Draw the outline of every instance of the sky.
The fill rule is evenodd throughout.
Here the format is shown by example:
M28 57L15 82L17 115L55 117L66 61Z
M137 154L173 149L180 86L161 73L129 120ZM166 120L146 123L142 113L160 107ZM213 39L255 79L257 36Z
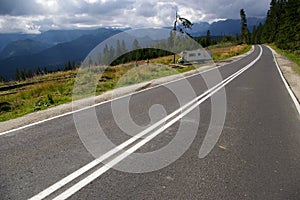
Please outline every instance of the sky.
M239 12L241 8L245 9L247 17L265 17L269 6L270 0L261 0L257 1L251 0L179 0L175 1L155 0L150 1L142 0L0 0L0 33L39 33L51 29L83 29L101 27L130 27L134 28L157 27L163 27L172 26L175 16L176 9L179 15L188 19L195 23L201 21L212 22L225 19L239 19Z

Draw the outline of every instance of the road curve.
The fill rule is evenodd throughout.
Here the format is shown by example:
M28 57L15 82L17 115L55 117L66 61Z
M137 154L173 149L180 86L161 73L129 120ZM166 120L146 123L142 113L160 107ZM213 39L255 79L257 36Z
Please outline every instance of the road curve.
M107 167L107 170L98 176L94 173L106 165L98 163L86 172L53 191L45 198L68 197L72 199L300 199L300 119L297 111L282 81L273 59L272 51L265 47L255 46L254 52L240 60L217 69L224 81L221 88L217 87L209 93L202 95L209 89L205 82L204 73L186 79L197 97L202 96L190 105L200 104L163 130L156 136L136 150L140 153L156 151L169 144L176 136L180 123L190 123L197 119L198 126L196 130L196 135L188 149L175 161L159 170L142 173L130 173ZM78 135L73 116L69 115L0 136L0 178L1 182L0 191L0 199L26 199L34 197L44 191L50 191L49 187L95 161L95 159L84 146ZM165 86L161 86L123 98L97 106L95 110L99 123L109 139L118 146L131 139L132 135L125 134L121 127L115 122L111 105L115 103L129 102L130 115L133 121L142 128L131 134L137 134L159 121L162 116L167 116L193 100L193 96L187 96L180 103L173 92ZM226 116L221 134L210 152L203 158L199 158L199 150L204 141L212 116L212 98L217 97L222 90L226 91ZM94 176L93 180L69 195L62 195L79 182L86 180L90 176ZM170 87L182 94L186 91L184 80L170 83ZM128 146L127 150L148 137L143 137ZM148 115L151 109L157 109L154 115ZM119 154L104 163L113 162ZM200 112L199 121L196 110ZM126 158L119 163L126 162ZM180 110L179 115L185 111Z

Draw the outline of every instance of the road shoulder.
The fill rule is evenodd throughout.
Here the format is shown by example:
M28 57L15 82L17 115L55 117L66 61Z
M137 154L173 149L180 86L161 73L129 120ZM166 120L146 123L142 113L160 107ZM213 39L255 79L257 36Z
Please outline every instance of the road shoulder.
M278 53L273 49L269 46L268 46L272 51L275 59L280 69L285 80L286 80L289 87L293 93L296 99L298 104L299 104L300 100L300 77L292 68L292 67L297 65L297 64L286 57Z
M251 50L246 53L245 54L226 59L226 60L216 62L215 65L201 67L195 70L190 71L183 73L160 78L133 85L115 89L89 99L86 99L80 102L72 102L64 104L44 110L28 114L24 116L14 119L2 122L0 122L0 135L2 135L15 130L16 129L21 128L32 125L36 123L40 123L57 118L70 114L75 110L81 109L95 104L99 104L113 99L131 94L155 87L164 84L181 79L181 78L191 76L211 69L217 66L223 66L229 64L245 57L250 54L254 51L254 45ZM80 105L80 107L76 107L74 110L74 105Z

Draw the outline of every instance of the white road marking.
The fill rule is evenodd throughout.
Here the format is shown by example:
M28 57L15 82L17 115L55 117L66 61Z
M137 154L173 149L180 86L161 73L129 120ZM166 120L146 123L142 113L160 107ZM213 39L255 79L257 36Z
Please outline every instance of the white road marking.
M65 185L79 176L88 171L106 159L123 149L148 133L156 128L160 125L164 123L171 118L193 103L208 93L208 91L207 91L187 104L180 108L175 111L169 115L157 122L140 133L134 136L128 140L121 144L116 147L90 163L69 175L58 182L54 184L35 196L30 199L36 199L41 199L46 197L52 193Z
M260 47L261 51L260 55L256 59L246 66L222 81L185 105L151 126L137 135L131 138L115 148L106 153L100 157L64 178L41 192L30 199L31 200L43 199L73 180L80 176L113 155L131 144L170 119L181 112L182 113L172 120L166 124L161 127L150 135L145 138L117 157L87 177L83 179L61 194L54 199L65 199L69 197L75 193L111 168L125 158L155 137L156 136L172 125L184 116L186 115L206 100L241 74L246 70L255 64L262 54L262 48ZM186 111L182 112L182 111L188 108ZM192 106L189 108L187 107Z
M36 122L26 125L16 128L6 131L0 133L0 136L3 135L17 131L34 126L49 121L59 118L76 113L86 110L91 108L96 107L109 102L117 100L133 95L144 92L148 90L153 89L160 87L164 85L170 84L185 79L202 74L218 68L219 67L213 67L202 72L191 75L174 80L161 84L141 90L137 91L118 97L108 100L102 102L89 106L76 110L72 111L59 115L52 117Z
M199 151L199 158L203 158L207 156L212 149L213 149L216 144L218 140L212 140L210 135L209 134L205 134L207 135L205 136ZM244 72L246 70L252 66L261 58L263 51L262 47L259 44L260 52L257 58L243 68L242 71L244 68ZM241 72L242 74L243 72L243 71Z
M136 94L144 92L148 90L160 87L166 85L185 79L205 73L209 72L209 71L223 67L224 66L215 66L215 67L205 70L201 72L184 77L174 80L151 87L138 91L128 94L118 97L108 100L80 109L68 112L63 114L48 118L47 119L36 122L26 125L16 128L6 131L0 133L0 136L17 131L34 126L49 121L59 118L69 115L86 110L91 108L96 107L109 102L120 99ZM234 63L242 59L242 58L239 59L231 63L228 64L230 64Z
M274 61L276 65L281 78L291 98L292 99L295 106L297 110L299 115L300 115L300 105L295 95L291 89L288 83L284 77L282 72L280 68L278 63L274 54L274 50L271 47L267 46L271 51L274 59Z

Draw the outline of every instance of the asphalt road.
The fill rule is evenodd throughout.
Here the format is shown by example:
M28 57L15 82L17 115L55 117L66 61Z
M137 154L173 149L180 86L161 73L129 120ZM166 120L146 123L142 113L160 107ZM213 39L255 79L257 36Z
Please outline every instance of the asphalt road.
M126 157L114 166L100 164L50 194L47 198L51 199L67 191L76 191L74 185L90 176L94 176L95 180L88 182L71 195L69 199L300 199L300 117L281 79L272 57L272 53L268 48L256 46L254 52L241 60L187 79L178 81L115 100L81 112L77 115L83 121L82 125L75 124L73 115L69 115L17 131L0 136L0 199L27 199L33 197L77 170L95 160L94 156L85 148L77 132L78 128L87 132L96 133L98 128L93 126L90 112L94 109L100 126L107 137L116 145L121 144L147 128L208 90L205 77L213 76L215 70L219 70L222 79L226 79L257 59L255 63L236 77L210 97L205 100L198 99L199 105L151 140L136 150L140 153L155 152L176 141L176 148L165 149L172 156L192 138L191 142L178 158L160 169L153 170L159 161L148 162L144 160L135 162L134 157ZM212 96L216 99L220 98L226 107L226 116L221 134L213 148L204 158L199 158L199 150L204 141L212 120L213 106ZM129 109L130 118L136 126L126 126L128 119L124 107ZM180 140L176 140L176 134L182 125L185 135ZM116 160L122 152L104 160L106 164ZM127 147L127 151L138 142L143 142L147 135ZM98 176L94 174L106 166L107 170ZM128 173L137 167L140 173ZM219 79L212 79L212 85L219 83ZM104 140L102 144L93 144L106 148ZM194 139L191 133L196 130ZM124 170L115 170L118 166ZM169 159L162 156L162 161ZM101 155L102 151L93 153ZM97 141L92 138L90 142Z

